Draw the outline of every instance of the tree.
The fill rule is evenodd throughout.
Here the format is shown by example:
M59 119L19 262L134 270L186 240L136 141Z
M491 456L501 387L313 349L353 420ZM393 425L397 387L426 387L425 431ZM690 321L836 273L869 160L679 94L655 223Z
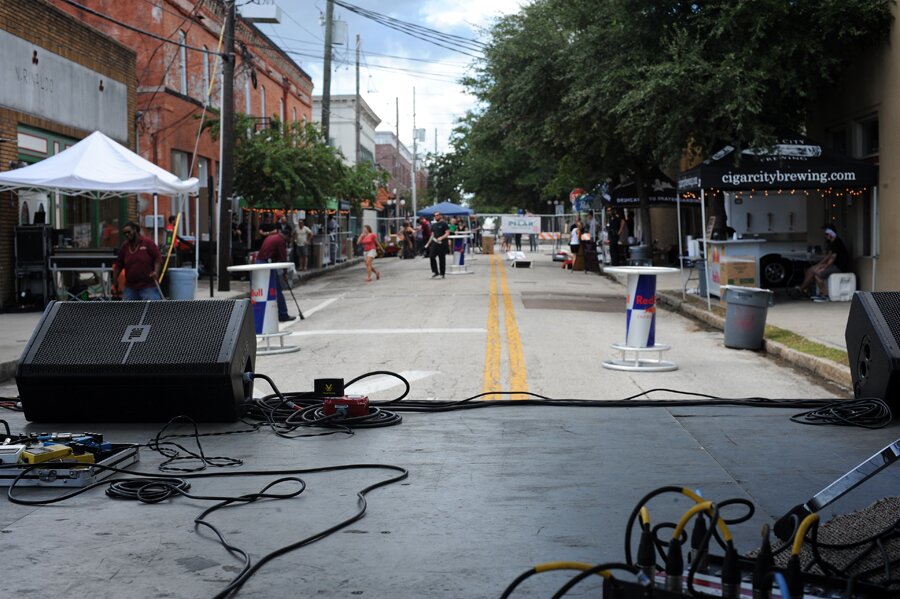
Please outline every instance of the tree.
M502 18L493 29L483 63L467 84L484 106L466 122L465 142L454 147L471 170L476 156L489 158L484 178L463 178L467 184L484 185L497 182L495 166L526 170L541 182L537 185L545 194L578 176L581 188L620 174L634 178L641 201L642 222L649 235L649 208L643 179L657 168L674 165L687 150L705 156L724 143L768 145L780 134L803 132L808 107L837 76L853 51L864 45L883 43L889 30L891 0L537 0L517 14Z
M284 127L275 120L271 127L257 131L251 118L240 115L236 118L234 186L235 193L245 199L249 205L254 207L305 208L324 208L326 199L333 196L340 186L345 174L345 169L336 151L323 143L319 128L309 123L294 123Z

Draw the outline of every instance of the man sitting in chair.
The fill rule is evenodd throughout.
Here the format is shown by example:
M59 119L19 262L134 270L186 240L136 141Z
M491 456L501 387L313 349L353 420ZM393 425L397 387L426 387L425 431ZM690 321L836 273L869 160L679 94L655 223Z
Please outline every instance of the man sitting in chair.
M805 294L815 281L817 293L810 298L816 302L823 302L828 301L828 279L831 274L847 272L849 265L849 254L846 247L833 228L827 226L823 227L826 239L825 256L817 263L806 270L804 281L796 289Z

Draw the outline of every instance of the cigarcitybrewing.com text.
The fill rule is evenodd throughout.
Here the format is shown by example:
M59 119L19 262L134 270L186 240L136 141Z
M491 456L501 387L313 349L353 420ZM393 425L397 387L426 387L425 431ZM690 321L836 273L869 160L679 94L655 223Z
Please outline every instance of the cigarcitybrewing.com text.
M737 185L755 183L775 184L780 183L795 183L812 182L824 184L835 182L856 182L856 172L810 171L804 172L783 172L779 171L750 173L727 173L722 176L722 185Z

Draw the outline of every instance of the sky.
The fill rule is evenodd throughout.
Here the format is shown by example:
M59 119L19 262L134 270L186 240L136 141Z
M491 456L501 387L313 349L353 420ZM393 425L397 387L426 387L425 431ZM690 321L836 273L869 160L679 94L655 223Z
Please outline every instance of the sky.
M334 48L331 94L354 94L356 89L355 56L355 36L360 35L360 95L381 120L378 131L398 131L397 106L399 102L399 139L412 151L413 132L413 92L415 88L415 128L425 129L425 141L417 143L420 156L428 152L442 153L449 150L449 138L456 121L476 105L474 100L457 81L471 70L475 58L410 36L339 6L334 5L334 20L346 23L347 44ZM488 29L499 16L516 12L529 0L347 0L349 4L396 19L461 37L486 42ZM324 20L327 0L275 0L282 13L281 24L257 24L267 36L284 50L312 77L315 95L321 95L323 88ZM479 54L466 49L467 54Z

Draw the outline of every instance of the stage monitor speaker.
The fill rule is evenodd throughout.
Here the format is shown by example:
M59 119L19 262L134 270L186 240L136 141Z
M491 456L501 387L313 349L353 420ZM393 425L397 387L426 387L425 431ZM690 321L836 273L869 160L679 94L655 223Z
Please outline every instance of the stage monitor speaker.
M854 294L848 319L845 335L854 393L856 398L879 398L886 401L893 410L900 410L898 399L900 395L900 292L867 292L861 291Z
M15 250L15 258L18 265L37 264L45 266L50 252L50 229L48 225L39 224L35 225L24 225L16 226L14 234Z
M224 422L238 420L252 395L252 381L245 381L243 374L254 371L256 344L250 300L197 300L189 301L49 302L17 365L16 380L26 419L38 422L164 422L182 414L200 422Z

